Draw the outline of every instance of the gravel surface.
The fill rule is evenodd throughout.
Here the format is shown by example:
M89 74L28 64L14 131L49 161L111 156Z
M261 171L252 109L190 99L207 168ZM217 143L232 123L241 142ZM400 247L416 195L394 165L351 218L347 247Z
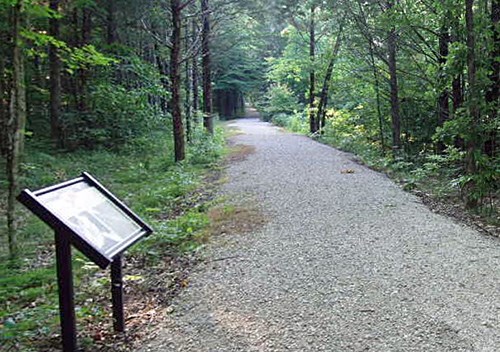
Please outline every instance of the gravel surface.
M208 249L207 260L192 275L189 286L174 302L173 309L155 339L144 345L143 351L433 351L500 351L500 239L480 234L465 226L429 211L417 197L404 192L385 176L350 161L346 154L302 136L286 133L256 119L244 119L232 124L244 132L233 139L237 143L255 146L256 151L245 160L231 164L228 169L229 182L221 190L233 200L257 202L270 221L252 234L217 237Z

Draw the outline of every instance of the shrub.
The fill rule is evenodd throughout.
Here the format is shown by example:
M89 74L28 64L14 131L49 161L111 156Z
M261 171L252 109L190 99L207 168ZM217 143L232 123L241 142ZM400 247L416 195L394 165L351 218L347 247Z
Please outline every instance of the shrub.
M264 120L268 121L272 119L279 114L291 114L297 111L299 107L296 99L294 94L286 85L278 84L273 84L268 88L265 100L260 103L259 106L264 118Z
M70 149L80 148L93 149L102 146L113 149L118 148L129 142L150 132L161 119L161 115L148 102L148 95L139 89L127 90L124 86L108 84L102 84L95 87L90 95L90 109L89 113L71 112L65 113L63 117L63 126L65 146Z

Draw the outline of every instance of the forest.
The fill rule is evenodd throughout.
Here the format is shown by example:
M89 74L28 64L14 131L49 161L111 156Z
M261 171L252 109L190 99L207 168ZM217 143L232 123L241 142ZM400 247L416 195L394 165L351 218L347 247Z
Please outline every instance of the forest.
M228 152L220 122L244 116L246 106L256 107L264 120L357 155L361 162L399 178L407 190L420 189L440 199L451 199L472 213L487 217L494 226L498 226L498 195L500 180L499 140L500 50L500 0L255 0L142 0L0 0L0 215L0 339L18 347L39 346L44 337L57 331L56 294L53 287L54 265L50 250L54 235L18 204L15 198L23 188L37 189L78 175L83 171L91 171L150 222L158 232L130 255L137 261L172 259L178 253L194 252L203 243L208 220L200 187L207 188L206 171L220 168L220 161ZM83 317L106 316L94 302L78 313ZM81 278L89 269L83 257L76 261ZM90 289L81 295L82 303L97 290L103 290L106 283Z

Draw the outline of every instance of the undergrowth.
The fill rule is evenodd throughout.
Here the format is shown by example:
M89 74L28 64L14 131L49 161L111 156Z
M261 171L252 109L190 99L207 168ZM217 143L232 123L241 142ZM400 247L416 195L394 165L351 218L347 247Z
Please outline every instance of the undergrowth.
M165 260L197 250L203 242L203 237L209 222L206 212L205 200L198 198L185 207L186 199L198 194L206 171L215 167L225 151L222 131L218 130L213 139L200 130L194 132L196 142L189 145L187 160L177 164L173 162L171 136L167 131L158 131L150 138L137 141L116 153L104 150L61 152L53 152L49 146L28 141L25 161L22 165L22 186L33 190L79 176L83 170L91 173L152 226L155 232L151 236L132 247L126 254L125 262L150 266L150 272L155 272L155 266L165 265ZM0 242L0 350L19 351L51 350L59 345L58 293L53 245L54 235L51 229L26 210L19 207L20 231L19 236L20 258L14 262L7 259L7 244ZM109 273L100 269L79 253L75 253L73 260L77 320L80 343L85 350L96 350L95 344L102 338L92 327L110 325L109 308ZM0 199L5 199L6 179L0 179ZM0 229L2 241L6 238L4 220ZM126 275L125 281L135 281L137 277ZM5 205L0 203L2 219Z

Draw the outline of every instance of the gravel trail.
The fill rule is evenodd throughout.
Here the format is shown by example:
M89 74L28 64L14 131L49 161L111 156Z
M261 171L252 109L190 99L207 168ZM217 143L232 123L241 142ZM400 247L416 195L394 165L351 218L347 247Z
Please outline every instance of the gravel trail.
M500 239L482 235L448 218L432 213L414 196L404 192L385 176L350 161L346 154L302 136L291 134L256 119L243 119L232 123L244 133L233 138L236 143L254 146L256 151L245 160L233 163L228 169L229 182L221 190L231 200L256 202L269 219L266 225L252 233L216 238L208 249L207 260L192 274L189 285L174 302L173 313L168 316L157 338L143 347L143 351L379 351L500 351Z

